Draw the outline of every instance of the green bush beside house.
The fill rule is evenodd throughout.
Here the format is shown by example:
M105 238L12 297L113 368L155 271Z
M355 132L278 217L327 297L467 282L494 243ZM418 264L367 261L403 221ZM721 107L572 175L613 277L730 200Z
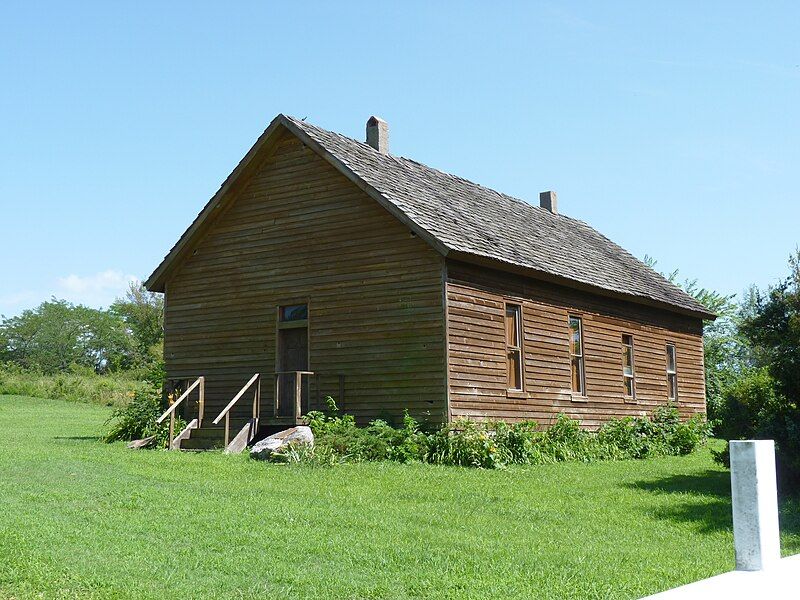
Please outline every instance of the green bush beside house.
M562 414L546 429L531 421L509 424L502 422L482 422L459 420L428 432L423 431L414 419L406 415L402 426L396 428L381 420L372 421L367 427L358 427L352 415L339 415L332 398L328 398L330 414L319 412L308 413L307 420L315 436L314 448L293 447L271 456L274 461L330 465L337 463L388 460L399 462L419 461L435 464L485 468L502 468L512 464L533 465L569 461L625 460L689 454L706 441L710 430L704 419L697 417L682 423L674 406L658 408L651 416L631 417L609 421L595 433L581 428L579 422Z

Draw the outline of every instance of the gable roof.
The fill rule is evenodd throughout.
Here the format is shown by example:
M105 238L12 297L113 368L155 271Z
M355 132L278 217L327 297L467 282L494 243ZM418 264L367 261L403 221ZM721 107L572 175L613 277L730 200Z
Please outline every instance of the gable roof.
M162 291L170 266L182 253L210 215L219 205L262 148L267 147L281 127L289 130L445 256L513 271L572 287L703 318L715 317L703 305L619 246L582 221L544 209L408 159L380 153L367 144L284 115L278 115L146 282L147 288Z

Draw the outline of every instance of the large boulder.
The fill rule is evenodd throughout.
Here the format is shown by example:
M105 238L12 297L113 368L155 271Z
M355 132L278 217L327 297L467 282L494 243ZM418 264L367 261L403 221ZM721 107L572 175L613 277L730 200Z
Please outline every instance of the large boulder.
M251 458L263 460L268 460L273 453L277 452L291 444L303 444L314 445L314 436L309 426L297 426L276 433L261 440L252 446L250 450L250 454Z

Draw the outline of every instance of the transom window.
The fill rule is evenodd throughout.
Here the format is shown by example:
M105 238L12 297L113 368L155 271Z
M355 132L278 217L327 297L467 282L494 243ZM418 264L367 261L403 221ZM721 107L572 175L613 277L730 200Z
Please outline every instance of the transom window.
M668 393L668 400L677 400L677 378L676 355L676 346L672 343L666 343L666 369Z
M515 390L523 390L522 340L521 329L521 309L520 305L512 304L506 304L505 323L507 355L508 389Z
M635 383L634 360L634 345L632 335L622 334L622 351L623 373L624 392L625 396L632 399L635 398Z
M308 319L308 308L307 304L299 304L295 305L280 306L279 316L281 322L299 321Z
M569 316L570 338L570 348L571 368L572 392L581 395L585 395L585 371L582 332L582 322L581 317Z

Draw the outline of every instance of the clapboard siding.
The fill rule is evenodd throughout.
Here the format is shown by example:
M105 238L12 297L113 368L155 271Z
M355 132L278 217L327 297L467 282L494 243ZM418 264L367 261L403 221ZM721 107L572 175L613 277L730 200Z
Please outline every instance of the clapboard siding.
M678 407L683 417L705 412L702 330L701 320L625 302L599 297L547 283L448 260L446 289L448 327L449 397L451 418L466 417L511 420L534 419L546 425L560 412L579 419L588 427L596 427L609 418L651 412L656 406L667 404L666 358L665 346L668 341L676 344L678 375ZM504 314L506 300L522 305L524 352L524 391L507 391L506 348ZM587 398L574 399L571 390L568 315L580 316L583 320L586 387ZM624 400L621 338L624 333L634 337L636 402Z
M309 303L309 368L320 376L312 381L311 400L328 395L339 397L339 375L345 375L344 409L361 420L384 416L400 416L405 408L423 419L438 420L446 419L445 334L442 283L443 258L324 160L291 135L286 133L190 250L168 279L166 287L165 356L168 378L181 379L206 375L207 416L214 417L254 372L270 373L275 370L277 306L300 301ZM266 380L262 388L264 410L268 415L272 405L272 385ZM243 405L236 416L243 419L250 407Z

